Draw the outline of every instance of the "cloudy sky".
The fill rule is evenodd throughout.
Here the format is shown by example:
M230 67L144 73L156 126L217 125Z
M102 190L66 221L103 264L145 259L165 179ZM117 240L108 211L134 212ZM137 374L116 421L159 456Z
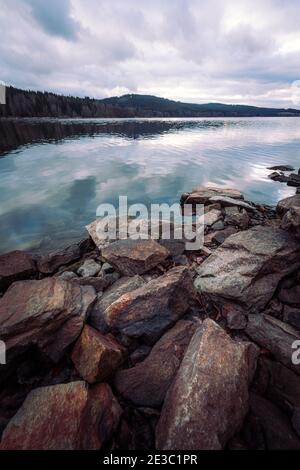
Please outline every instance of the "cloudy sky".
M300 78L300 0L50 0L0 0L0 79L7 83L23 88L47 90L81 96L104 97L129 93L153 94L187 102L205 102L214 101L300 108L300 90L297 83Z

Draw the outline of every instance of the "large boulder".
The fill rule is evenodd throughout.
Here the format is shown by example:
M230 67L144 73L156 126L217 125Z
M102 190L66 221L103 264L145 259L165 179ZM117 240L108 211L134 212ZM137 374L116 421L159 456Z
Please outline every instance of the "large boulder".
M142 287L133 291L123 295L109 306L105 311L103 317L107 326L111 329L131 338L140 338L152 344L170 327L174 325L184 314L188 310L191 300L194 299L195 293L190 272L186 267L174 267L165 274L156 279L150 281Z
M282 216L291 208L294 207L300 207L300 194L296 194L296 195L283 199L278 202L276 210L279 215Z
M246 333L249 337L263 348L269 350L275 358L275 359L294 371L298 374L300 374L300 364L294 364L292 361L292 356L294 351L293 347L294 341L300 341L300 333L290 326L266 314L252 314L248 316L248 321L246 329Z
M299 238L300 236L300 207L291 207L285 214L282 219L281 224L282 229L286 230L290 230L292 232Z
M1 255L0 256L0 291L4 291L15 281L28 279L36 274L36 266L34 261L31 255L25 252L21 251L14 251Z
M198 276L195 281L195 285L199 292L206 294L217 300L231 300L239 303L248 309L263 309L272 297L281 279L298 268L300 264L300 246L298 241L291 235L283 230L265 226L258 226L245 231L231 235L224 242L208 259L204 261L198 269Z
M113 266L117 271L126 276L133 276L137 274L142 274L150 270L166 259L170 254L168 250L154 240L151 239L147 240L137 239L139 240L128 239L124 240L119 240L110 244L106 247L102 249L102 255L104 259Z
M69 345L76 340L82 329L88 310L96 298L94 289L90 287L81 287L71 282L56 278L47 278L42 280L20 281L13 284L0 301L0 337L6 344L8 361L32 346L36 348L44 355L56 362L60 359Z
M104 293L97 301L93 307L88 319L88 323L95 328L100 331L104 332L107 330L107 326L105 322L104 315L105 311L109 306L123 295L133 291L143 286L145 282L142 277L137 275L132 277L124 277L118 280L108 289Z
M0 450L73 450L100 449L111 437L119 422L121 410L108 385L100 384L88 389L85 382L74 382L35 389L29 393L22 406L8 424L3 433L0 446Z
M68 265L80 259L81 253L80 244L74 244L64 249L53 251L46 255L39 257L37 261L37 266L40 273L47 274L53 274L62 266Z
M248 410L248 389L250 380L253 375L255 357L252 347L249 343L239 343L233 340L213 321L209 319L204 321L202 325L195 333L191 340L176 376L167 394L157 428L156 435L157 449L172 450L197 450L222 449L228 441L241 427Z
M74 347L71 356L71 358L77 370L82 378L90 384L103 381L110 377L119 367L122 363L124 358L124 350L113 338L103 335L93 328L87 325L86 325L83 330Z
M162 338L157 342L146 359L142 362L138 363L135 367L128 369L119 371L115 377L115 387L122 396L133 403L139 406L154 407L158 407L162 405L167 391L180 365L182 358L195 331L197 324L190 321L180 320L171 330L164 334Z

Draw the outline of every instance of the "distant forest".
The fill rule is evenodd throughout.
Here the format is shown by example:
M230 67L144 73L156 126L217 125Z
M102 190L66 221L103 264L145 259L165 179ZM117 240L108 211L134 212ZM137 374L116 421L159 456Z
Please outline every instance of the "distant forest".
M144 117L217 117L286 116L300 116L300 110L268 108L240 105L230 105L218 103L198 104L184 103L148 95L141 95L133 94L99 100L87 97L83 98L59 95L48 92L31 91L23 90L12 87L6 87L6 105L0 105L0 117L59 117L82 118L106 118L117 117L121 118Z

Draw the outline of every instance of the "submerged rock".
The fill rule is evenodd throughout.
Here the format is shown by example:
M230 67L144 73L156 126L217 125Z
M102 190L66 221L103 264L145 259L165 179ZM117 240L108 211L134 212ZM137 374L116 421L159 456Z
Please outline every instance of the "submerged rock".
M0 291L6 290L13 282L21 280L29 279L36 274L36 266L34 261L31 255L25 252L21 251L13 251L5 254L0 255Z
M290 165L276 165L274 166L266 168L269 170L277 171L275 170L281 171L285 171L289 172L290 171L294 171L295 169Z
M263 309L274 294L280 280L288 274L296 270L300 263L300 249L299 242L292 236L280 229L274 229L270 227L258 226L230 236L224 242L208 259L204 261L198 269L198 276L195 281L195 285L199 292L210 295L217 300L225 299L235 301L243 305L248 309Z
M250 352L251 345L246 343L239 343L234 341L213 321L209 319L204 321L202 326L198 328L191 340L178 372L167 394L156 432L156 443L159 450L200 450L222 449L233 435L240 430L248 409L248 388L253 364L250 365L250 358L255 359Z
M115 268L119 272L126 276L132 276L145 273L155 267L167 258L170 254L168 250L154 240L141 240L143 239L136 240L129 239L125 240L119 240L110 244L110 245L102 249L102 257Z
M82 329L88 310L96 298L94 290L89 287L80 287L69 281L65 281L59 278L47 278L42 280L20 281L13 284L0 301L0 337L6 344L8 358L12 358L34 345L42 353L54 361L59 361L69 344L76 340Z
M101 384L88 389L85 383L80 381L39 388L30 392L22 406L17 413L11 420L4 431L0 446L0 450L59 450L100 449L110 438L120 419L121 410L108 385Z
M156 407L161 406L165 397L167 391L180 365L183 356L197 325L190 321L181 320L157 342L145 360L132 368L120 371L116 374L115 381L115 387L122 396L128 400L139 406Z

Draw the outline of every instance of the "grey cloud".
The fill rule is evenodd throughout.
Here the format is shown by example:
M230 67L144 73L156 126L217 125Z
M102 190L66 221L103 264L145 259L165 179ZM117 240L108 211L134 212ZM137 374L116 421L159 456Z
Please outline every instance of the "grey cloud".
M71 5L70 0L53 0L49 1L41 0L27 0L31 7L33 16L44 30L51 35L55 36L59 36L69 40L76 40L79 24L72 19L70 15L71 13Z

